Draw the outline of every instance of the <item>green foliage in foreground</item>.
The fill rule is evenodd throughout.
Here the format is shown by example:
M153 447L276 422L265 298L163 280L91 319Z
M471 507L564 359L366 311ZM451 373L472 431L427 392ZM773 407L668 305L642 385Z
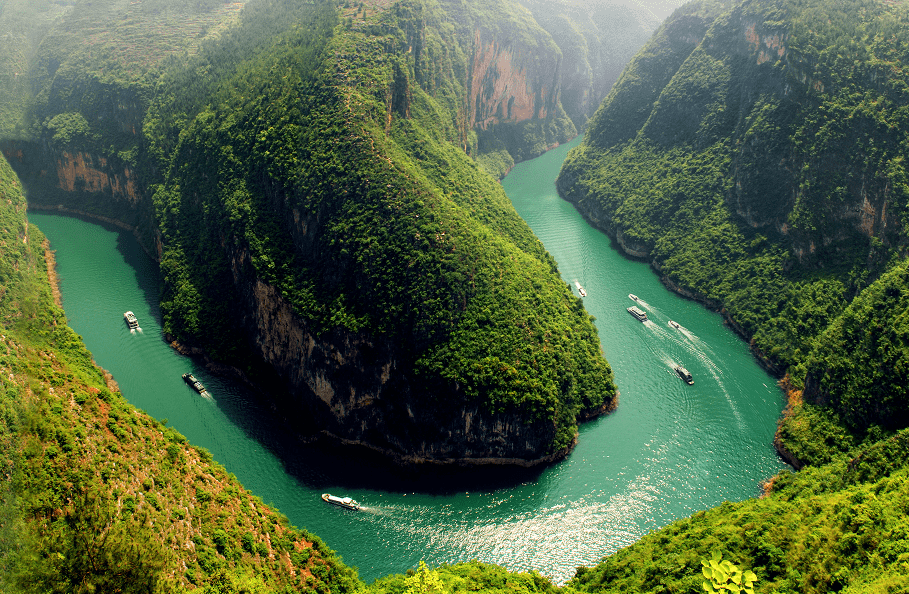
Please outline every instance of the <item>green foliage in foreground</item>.
M352 592L361 586L355 572L343 565L318 537L289 526L286 519L242 488L236 478L215 462L207 451L189 445L184 437L131 406L113 390L52 299L43 249L44 237L25 220L25 199L6 160L0 160L0 319L0 589L4 592L176 592L200 588L204 591L281 591Z
M535 572L510 572L499 566L474 561L442 566L430 570L421 560L419 567L404 574L398 574L378 579L367 587L366 592L370 594L459 594L471 592L493 594L555 594L560 590L546 578Z
M703 592L700 561L715 551L740 567L750 567L757 576L754 591L807 594L825 592L900 592L909 587L909 525L905 511L909 505L909 476L905 432L868 448L849 463L845 458L821 467L808 467L796 474L784 472L775 479L768 496L738 503L727 503L678 522L644 537L641 541L610 556L594 568L581 568L568 586L584 592Z

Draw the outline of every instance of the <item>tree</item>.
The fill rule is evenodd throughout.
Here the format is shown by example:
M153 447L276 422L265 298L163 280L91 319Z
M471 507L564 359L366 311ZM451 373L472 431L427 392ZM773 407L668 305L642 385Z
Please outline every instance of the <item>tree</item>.
M154 592L158 585L165 560L164 551L155 534L135 515L127 517L117 511L114 501L107 496L93 491L83 491L78 493L64 515L48 523L37 537L38 545L32 557L27 559L19 578L20 585L25 592L64 592L76 594L100 593L145 594Z
M703 582L703 589L710 594L714 594L727 592L737 594L744 592L746 594L754 594L753 584L757 580L757 576L750 570L743 572L727 560L722 560L721 553L714 551L710 561L702 560L702 572L707 581Z

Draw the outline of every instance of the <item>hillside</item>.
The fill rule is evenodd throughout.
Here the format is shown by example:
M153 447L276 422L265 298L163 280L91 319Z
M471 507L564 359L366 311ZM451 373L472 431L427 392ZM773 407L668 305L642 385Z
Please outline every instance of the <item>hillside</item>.
M106 0L81 11L76 4L56 15L35 53L29 74L36 90L24 115L31 135L0 140L0 144L28 190L31 208L60 208L126 224L160 262L165 282L161 303L167 335L187 348L234 366L277 394L275 404L302 420L301 432L364 445L400 462L539 464L564 456L573 446L578 423L615 406L615 388L591 320L500 188L478 163L490 165L484 142L491 141L503 163L532 156L576 134L560 102L561 50L528 10L515 3L407 1L393 5L314 3L262 0L236 12L237 5L214 1L193 5L157 0L137 4Z
M67 326L64 312L52 301L43 235L27 222L21 186L7 163L0 159L0 327L0 439L4 469L0 488L0 587L5 591L116 591L149 592L212 585L280 588L286 585L326 591L353 591L359 583L355 572L344 566L316 536L289 526L286 519L243 488L207 451L192 446L177 432L129 405L94 363L78 336Z
M559 190L594 223L613 235L629 255L649 259L668 285L723 311L731 325L753 344L754 351L798 393L804 386L805 413L820 403L861 442L869 428L901 429L906 423L887 413L906 404L902 391L887 386L904 383L906 352L900 339L866 344L878 357L838 364L839 371L828 369L830 342L843 326L850 302L880 301L878 290L861 291L906 258L907 228L906 172L902 152L906 138L904 73L906 5L854 2L842 7L819 2L743 2L724 12L722 4L696 3L679 10L635 58L594 119L582 145L570 155L559 178ZM881 320L883 334L900 332L900 306L894 302L893 315ZM894 377L870 396L866 387L883 376ZM864 404L833 395L863 392Z
M720 311L789 392L790 405L777 433L778 450L802 471L775 477L765 498L722 506L659 530L593 568L581 570L570 586L586 592L653 591L700 591L699 564L714 551L757 574L760 592L892 592L906 589L903 514L892 512L907 505L905 441L909 350L906 337L907 285L906 115L907 7L904 3L747 0L739 3L695 2L677 10L630 63L592 121L582 144L570 153L558 179L559 192L632 257L648 260L667 286Z
M246 342L255 357L265 360L292 393L292 406L324 432L364 444L406 462L502 459L521 464L560 455L572 445L578 421L609 407L615 391L590 318L558 275L554 263L513 209L501 188L463 153L459 106L465 91L451 73L466 69L461 49L440 43L456 25L440 7L417 2L398 4L375 22L351 22L343 32L333 33L330 12L310 21L311 30L296 29L257 56L239 63L206 107L192 116L178 139L151 136L156 145L174 144L166 179L153 196L163 242L165 329L176 337L229 357ZM168 130L168 119L185 116L152 106L152 114L165 114L160 122L146 121L147 129ZM174 97L185 92L174 76ZM233 299L223 300L225 286L235 291Z

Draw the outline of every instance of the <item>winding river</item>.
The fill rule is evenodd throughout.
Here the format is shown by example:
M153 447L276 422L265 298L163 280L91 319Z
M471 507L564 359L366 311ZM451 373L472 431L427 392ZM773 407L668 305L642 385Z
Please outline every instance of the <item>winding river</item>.
M250 490L285 513L292 523L316 533L366 580L415 567L421 558L431 565L474 559L501 564L513 570L534 569L562 584L579 565L593 565L603 556L676 519L729 500L739 500L759 495L760 483L784 467L770 444L784 400L773 380L752 359L745 344L723 325L720 316L667 291L645 264L626 259L615 250L606 236L588 226L571 206L557 197L553 179L573 142L517 166L502 183L517 209L556 259L566 283L579 282L588 292L584 305L596 319L604 351L615 372L621 394L618 412L582 426L579 446L568 459L541 472L492 478L485 476L438 477L430 481L404 476L371 463L306 446L274 427L271 416L243 386L211 374L195 362L174 352L161 338L157 269L128 232L71 217L30 211L29 217L48 237L56 253L63 303L70 324L83 338L99 365L112 372L128 401L179 430L194 443L205 447ZM318 496L325 491L353 496L367 507L360 514L325 505ZM208 386L213 398L203 399L182 383L181 373L192 371ZM628 293L636 294L650 321L641 324L624 311L632 304ZM121 319L126 309L137 313L142 331L132 335ZM694 386L685 385L671 369L679 362L693 373Z

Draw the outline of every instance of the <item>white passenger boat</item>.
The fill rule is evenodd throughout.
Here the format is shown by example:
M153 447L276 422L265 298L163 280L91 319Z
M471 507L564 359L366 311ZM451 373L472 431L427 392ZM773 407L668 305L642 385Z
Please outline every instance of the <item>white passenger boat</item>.
M643 322L647 321L647 316L645 312L636 306L628 307L627 311L634 317L640 321Z
M321 496L322 500L328 503L351 510L356 511L360 511L360 504L355 500L349 497L338 497L324 492Z

